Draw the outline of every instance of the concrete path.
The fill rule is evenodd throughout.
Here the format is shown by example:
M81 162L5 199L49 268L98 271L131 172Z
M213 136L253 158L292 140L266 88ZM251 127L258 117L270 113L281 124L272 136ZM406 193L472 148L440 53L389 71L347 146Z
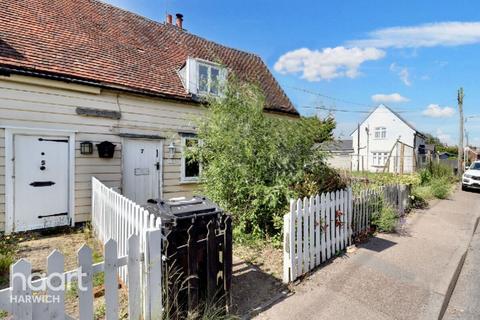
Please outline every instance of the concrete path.
M480 229L478 225L476 231L473 237L468 250L465 261L446 312L443 319L446 320L475 320L480 319ZM477 196L480 197L480 192Z
M409 217L401 233L394 235L382 234L363 245L354 253L337 259L313 273L310 277L294 288L295 293L257 316L258 319L371 319L437 319L453 276L463 255L467 249L473 230L475 221L480 214L480 194L457 191L450 200L437 201L429 210L416 212Z

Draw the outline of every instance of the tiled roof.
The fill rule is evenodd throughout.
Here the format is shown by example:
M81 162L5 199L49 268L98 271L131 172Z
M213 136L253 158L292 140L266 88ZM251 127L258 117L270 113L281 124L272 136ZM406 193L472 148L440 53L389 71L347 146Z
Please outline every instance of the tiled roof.
M88 81L101 85L118 87L136 92L176 99L194 100L185 90L178 73L189 57L198 58L221 63L241 79L259 84L268 99L265 109L298 115L291 102L280 87L259 56L220 45L189 33L172 25L155 22L135 14L95 0L2 0L0 4L0 67L7 69L26 70L38 75L50 75Z

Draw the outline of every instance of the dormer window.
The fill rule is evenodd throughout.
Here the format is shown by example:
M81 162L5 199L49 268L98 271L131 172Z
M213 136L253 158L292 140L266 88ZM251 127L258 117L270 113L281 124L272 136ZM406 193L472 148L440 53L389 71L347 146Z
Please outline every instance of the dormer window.
M209 94L218 95L219 93L220 69L220 68L215 66L203 63L198 63L198 93L203 94Z
M188 58L185 67L179 70L179 74L187 91L192 94L201 95L211 95L218 96L222 94L222 89L221 89L225 82L227 73L226 69L218 64L204 60L191 58Z

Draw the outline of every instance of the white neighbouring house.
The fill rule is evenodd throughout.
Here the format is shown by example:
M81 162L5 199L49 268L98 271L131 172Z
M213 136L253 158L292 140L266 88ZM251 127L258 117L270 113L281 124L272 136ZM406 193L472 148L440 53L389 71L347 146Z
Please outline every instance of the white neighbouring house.
M409 173L414 171L417 167L417 155L425 149L425 136L417 130L397 113L392 109L382 104L372 111L351 135L353 142L352 170L355 171L386 172L401 173Z

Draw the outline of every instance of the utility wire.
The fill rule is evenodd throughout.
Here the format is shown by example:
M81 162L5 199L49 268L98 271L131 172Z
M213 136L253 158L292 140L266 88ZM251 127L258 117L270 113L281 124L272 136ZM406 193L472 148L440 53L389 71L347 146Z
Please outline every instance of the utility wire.
M375 107L374 105L356 102L340 98L338 98L328 95L324 94L314 91L302 88L291 86L285 86L288 88L306 93L322 97L331 100L359 106L368 107Z

